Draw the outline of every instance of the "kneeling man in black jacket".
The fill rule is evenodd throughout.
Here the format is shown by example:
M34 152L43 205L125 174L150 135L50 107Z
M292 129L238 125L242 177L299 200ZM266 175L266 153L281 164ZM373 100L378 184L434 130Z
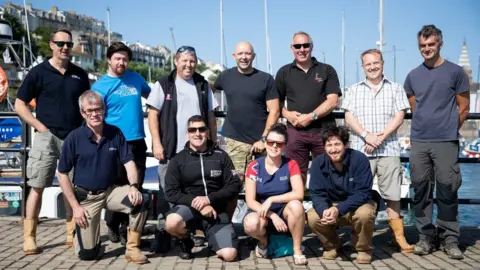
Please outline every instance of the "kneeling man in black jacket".
M181 250L179 257L183 259L191 259L194 242L189 236L190 232L200 227L205 231L208 242L210 248L215 251L218 257L226 261L232 261L236 259L238 240L226 209L229 200L233 197L238 195L241 189L241 185L230 157L222 150L218 148L214 142L208 139L208 130L205 119L200 115L189 117L187 133L189 140L182 151L172 158L168 167L165 179L165 186L166 200L175 205L168 214L165 225L166 231L179 239Z

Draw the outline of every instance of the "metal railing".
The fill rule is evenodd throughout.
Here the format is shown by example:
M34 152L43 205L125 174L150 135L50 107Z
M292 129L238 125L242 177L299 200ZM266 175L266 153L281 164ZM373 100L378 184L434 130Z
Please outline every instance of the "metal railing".
M22 154L21 179L22 193L21 208L22 216L25 216L25 209L26 199L30 190L30 189L26 184L27 180L26 173L26 168L28 153L31 147L31 137L30 126L25 121L21 120L20 121L22 125L21 146L20 148L12 148L0 147L0 152L14 152ZM470 199L459 199L459 204L473 204L480 205L480 199ZM459 163L480 163L480 159L476 158L467 158L459 157ZM17 118L18 114L15 112L0 112L0 118ZM480 113L471 113L467 116L467 120L480 120ZM223 111L215 111L215 118L222 118L226 117L227 113ZM344 112L333 111L333 114L336 119L344 119ZM9 183L0 181L0 186L14 185L18 185L18 183ZM409 198L403 198L401 202L411 203L413 199ZM409 162L409 157L400 157L402 163ZM155 191L149 190L144 191L151 196L155 196ZM412 119L412 114L408 113L404 116L406 120ZM147 157L153 157L153 153L147 151ZM239 198L244 198L243 194L240 194ZM304 199L309 200L308 194ZM144 113L144 117L146 117L148 113Z

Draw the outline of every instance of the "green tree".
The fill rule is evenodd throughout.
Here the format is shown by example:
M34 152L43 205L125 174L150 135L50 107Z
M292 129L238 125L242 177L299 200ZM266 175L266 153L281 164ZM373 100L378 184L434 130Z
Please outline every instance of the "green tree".
M47 57L51 56L52 53L50 47L50 38L51 34L53 31L53 29L49 27L37 27L33 33L36 39L37 47L36 47L38 56L39 55L43 55L41 56Z

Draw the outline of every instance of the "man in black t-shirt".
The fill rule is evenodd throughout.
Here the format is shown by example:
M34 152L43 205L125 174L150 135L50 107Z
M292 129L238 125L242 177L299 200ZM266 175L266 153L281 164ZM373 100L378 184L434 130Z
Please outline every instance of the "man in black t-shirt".
M310 36L304 32L298 32L294 34L291 49L294 55L295 60L291 63L281 67L277 74L275 79L277 88L280 96L280 103L282 106L282 116L286 118L288 122L288 132L289 138L286 151L287 156L297 161L300 167L304 182L306 182L310 151L313 158L324 153L324 148L321 137L321 129L328 126L337 125L331 112L337 107L339 98L342 94L339 86L339 82L337 74L334 68L327 64L319 62L312 56L313 42Z
M233 56L237 63L237 67L226 70L221 73L214 84L214 88L225 91L228 107L227 114L222 131L222 136L226 137L226 151L232 160L240 178L243 181L246 165L252 161L252 154L261 154L264 150L264 139L270 127L277 122L279 115L279 95L272 75L261 71L252 67L253 61L255 57L255 53L251 44L247 42L239 42L236 47ZM235 197L230 203L228 212L232 218L236 205L237 201Z
M24 254L35 254L39 252L35 241L37 224L41 206L42 196L44 188L52 185L63 141L71 131L80 126L83 122L79 109L79 98L82 93L89 89L89 82L87 73L82 69L69 61L69 56L73 47L72 34L64 29L53 32L49 47L52 51L52 57L32 68L25 78L18 91L15 106L15 112L29 125L34 127L36 131L32 147L28 154L28 160L26 169L27 183L31 188L26 204L26 216L24 220ZM72 218L71 208L66 202L65 207L67 211L67 239L66 244L70 246L73 244L73 232L75 223ZM36 118L31 112L27 105L34 99L36 100Z

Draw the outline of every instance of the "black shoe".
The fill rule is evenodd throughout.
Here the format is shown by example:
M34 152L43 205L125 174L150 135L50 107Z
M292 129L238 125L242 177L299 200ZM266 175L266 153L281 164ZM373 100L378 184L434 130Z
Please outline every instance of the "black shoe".
M116 230L109 227L108 230L108 235L109 239L112 243L116 243L120 242L120 237L118 229Z
M188 260L193 258L192 251L193 248L195 244L194 244L193 240L189 237L188 237L184 239L179 239L179 243L181 250L180 254L178 255L180 259Z
M417 255L427 255L431 253L433 248L432 243L426 240L418 240L420 241L415 244L414 252L413 253Z
M464 258L462 253L457 244L455 243L449 243L442 246L443 251L447 254L449 258L454 259L460 260Z
M163 229L161 230L155 230L155 253L166 253L170 250L171 246L171 236Z

